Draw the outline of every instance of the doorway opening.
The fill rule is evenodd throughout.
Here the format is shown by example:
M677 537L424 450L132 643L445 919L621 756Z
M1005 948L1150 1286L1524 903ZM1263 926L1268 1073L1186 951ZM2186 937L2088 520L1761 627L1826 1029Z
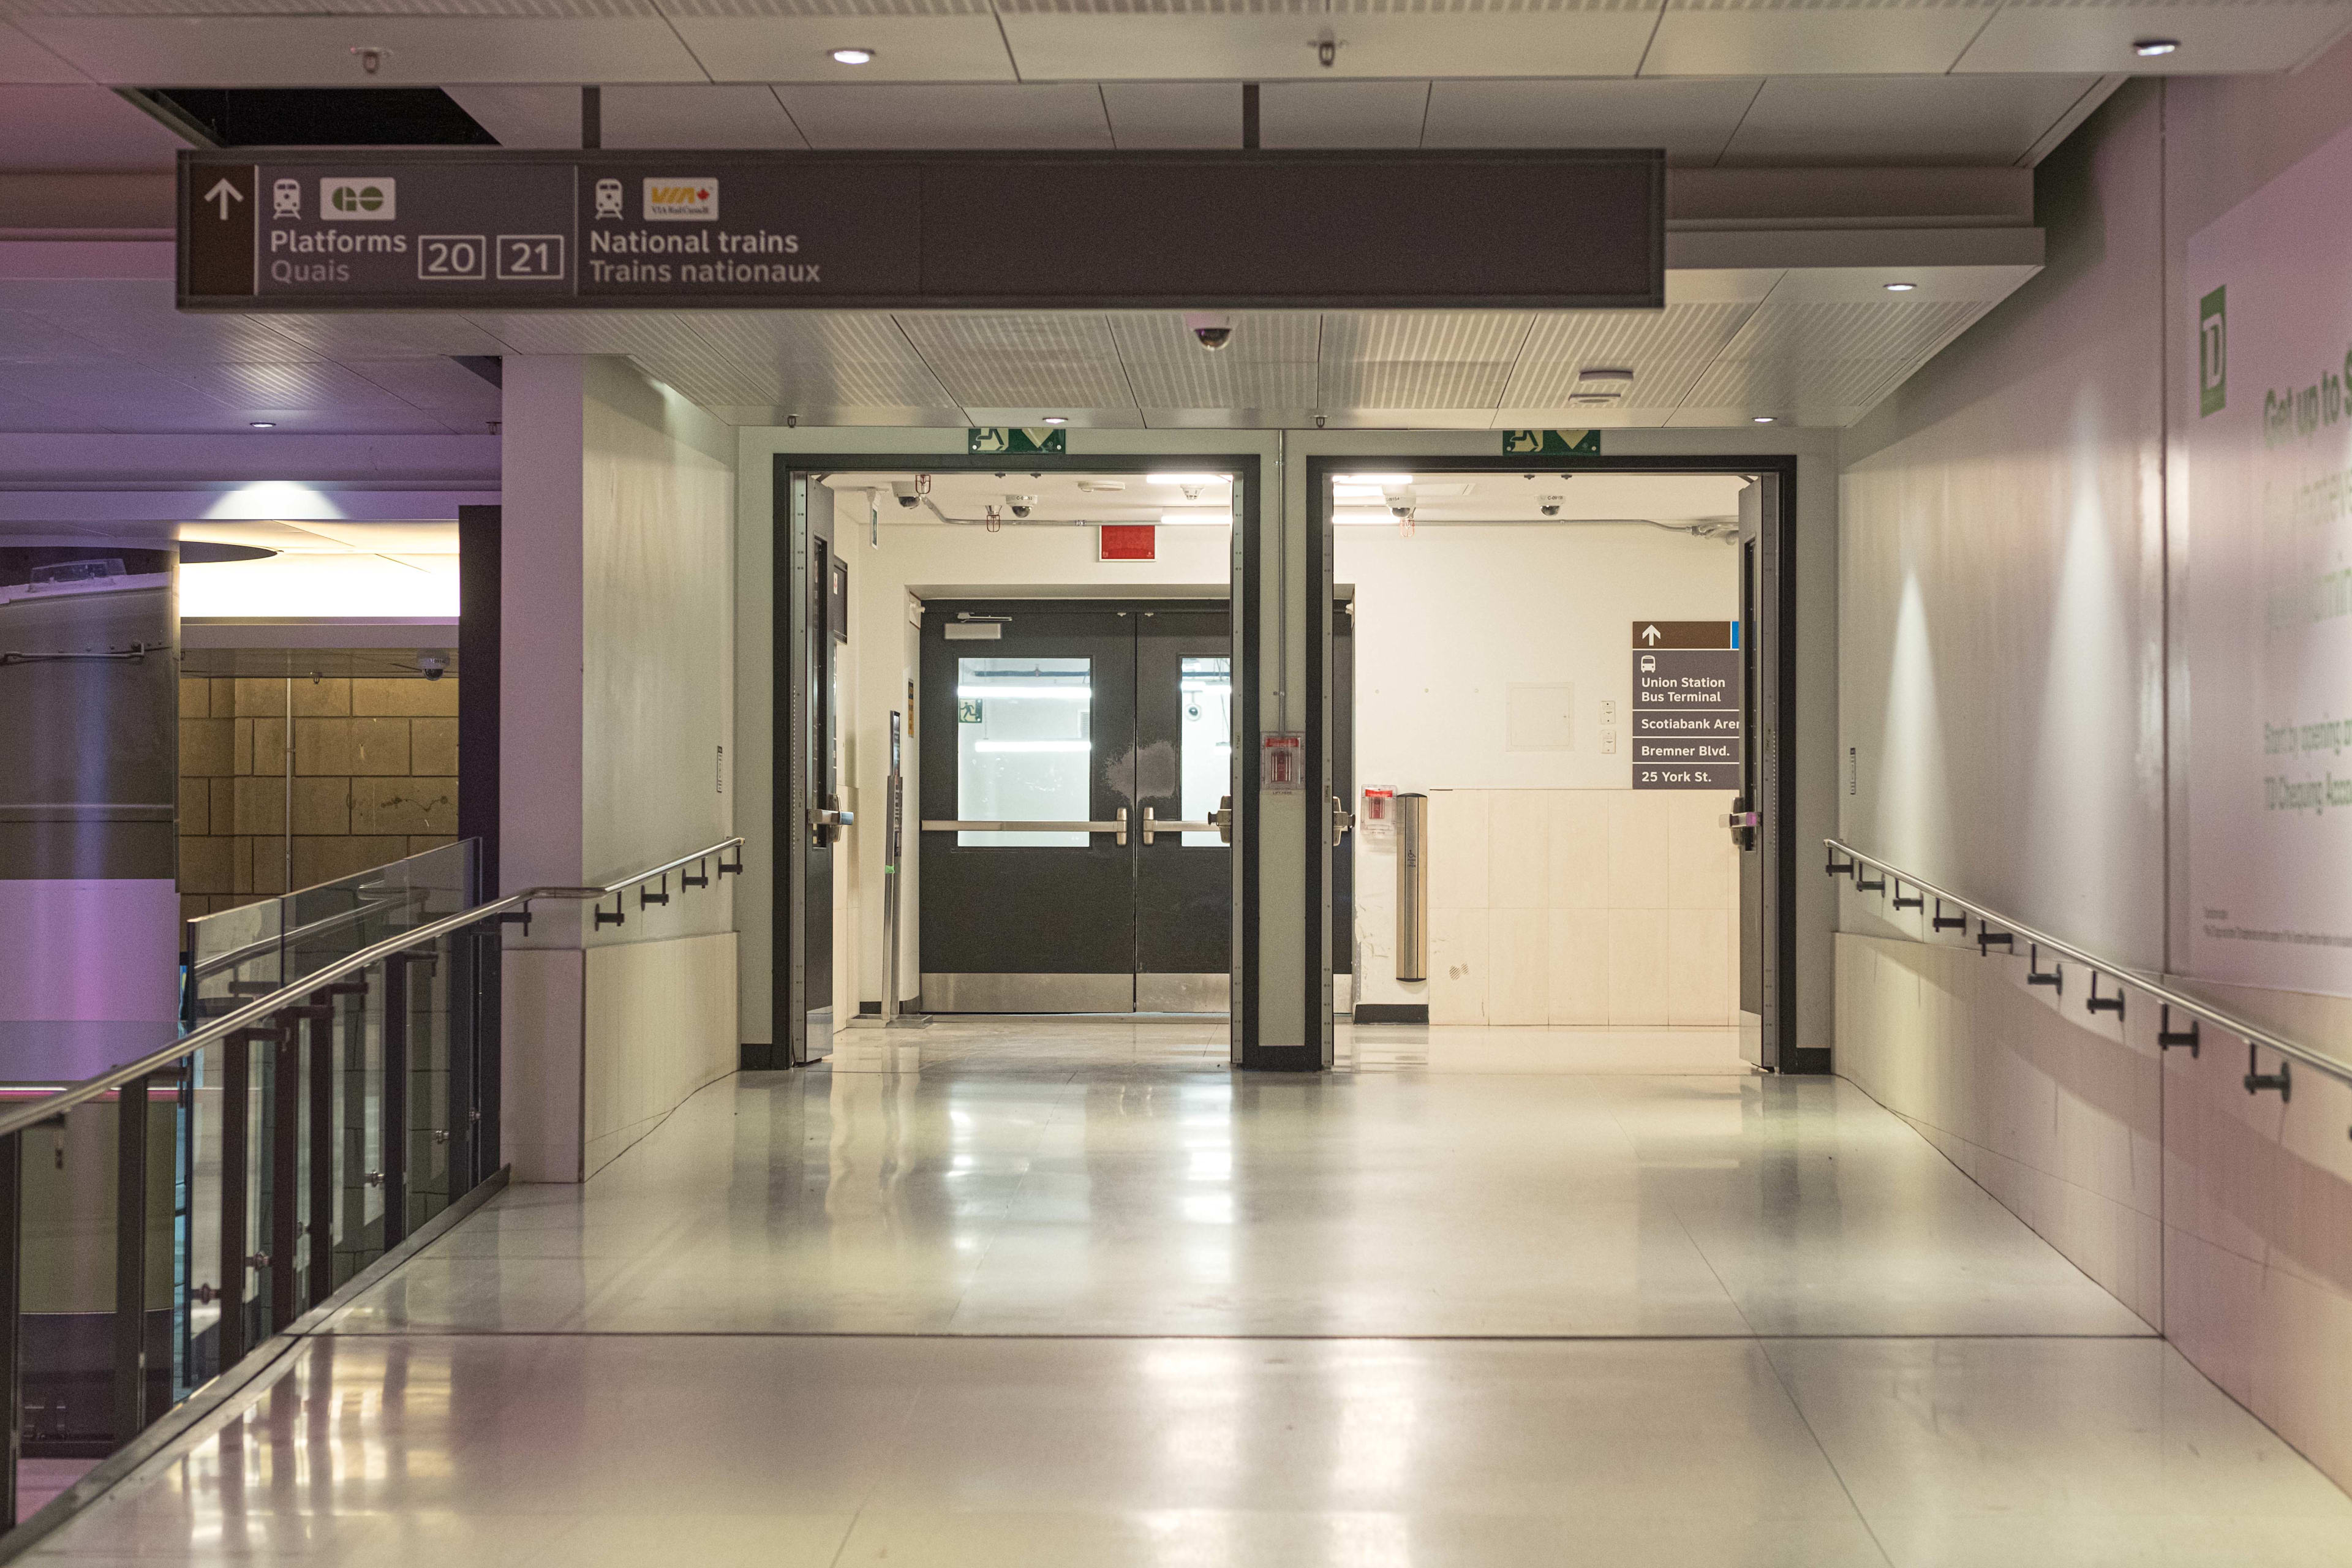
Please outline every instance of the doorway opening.
M777 1016L792 1066L824 1057L836 1032L906 1015L1035 1013L1226 1015L1236 990L1233 956L1245 915L1234 892L1252 852L1236 836L1234 765L1242 672L1231 611L1234 563L1256 509L1256 458L1023 455L778 458L777 843L800 845L780 879L775 961Z
M1554 459L1539 469L1484 460L1317 458L1309 473L1333 579L1353 589L1353 655L1344 681L1334 637L1333 735L1352 687L1358 830L1333 850L1334 1014L1352 1024L1342 1045L1412 1063L1435 1051L1636 1070L1822 1069L1788 1048L1789 895L1794 890L1790 783L1776 767L1790 721L1788 504L1794 464L1776 460ZM1352 943L1355 974L1344 981L1336 946Z

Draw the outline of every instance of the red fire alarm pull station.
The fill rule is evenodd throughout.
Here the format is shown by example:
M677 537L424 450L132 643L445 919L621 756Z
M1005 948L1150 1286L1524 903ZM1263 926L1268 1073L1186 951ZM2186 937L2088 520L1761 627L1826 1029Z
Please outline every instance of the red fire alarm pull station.
M1156 524L1120 524L1104 523L1098 528L1098 561L1156 561Z

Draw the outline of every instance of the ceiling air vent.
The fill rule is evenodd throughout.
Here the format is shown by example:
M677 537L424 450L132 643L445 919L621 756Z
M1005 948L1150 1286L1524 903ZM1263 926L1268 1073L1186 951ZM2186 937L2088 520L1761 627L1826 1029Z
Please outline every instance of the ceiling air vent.
M1620 404L1630 390L1633 380L1633 373L1630 368L1613 367L1591 367L1580 370L1575 389L1570 393L1569 400L1573 406L1606 406Z

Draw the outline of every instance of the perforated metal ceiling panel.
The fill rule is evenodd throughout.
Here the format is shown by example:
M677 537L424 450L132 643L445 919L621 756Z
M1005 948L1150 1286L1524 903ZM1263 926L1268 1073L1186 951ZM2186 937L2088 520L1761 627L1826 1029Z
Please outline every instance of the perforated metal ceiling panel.
M1076 407L1132 412L1135 406L1108 321L1100 316L1034 314L908 315L898 318L901 328L934 374L961 405L994 407Z

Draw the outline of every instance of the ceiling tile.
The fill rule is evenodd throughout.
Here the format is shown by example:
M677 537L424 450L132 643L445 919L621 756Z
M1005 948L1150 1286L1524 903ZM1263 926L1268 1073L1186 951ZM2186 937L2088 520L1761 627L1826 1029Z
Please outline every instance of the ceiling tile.
M1781 77L1768 80L1725 153L1723 163L1866 164L2014 162L2095 83L2084 76L1930 77Z
M503 411L500 389L457 361L446 358L410 358L375 361L355 360L342 362L345 368L417 409L477 428L480 422L500 419Z
M1427 81L1330 81L1269 83L1261 89L1261 143L1266 148L1414 148L1420 146L1430 98Z
M2009 0L1953 67L1961 73L2064 71L2144 74L2205 74L2284 71L2299 66L2345 29L2347 15L2342 5L2321 3L2053 5L2032 0ZM2168 57L2143 60L2133 52L2134 40L2151 37L2176 39L2181 47Z
M1111 149L1112 141L1100 91L1091 84L1013 85L867 86L779 86L776 93L812 147L822 149Z
M787 0L667 0L663 10L714 81L822 83L866 86L900 82L1010 82L1018 77L997 20L983 4L950 10L918 0L887 0L879 5L803 7ZM831 58L833 50L846 47L866 48L874 58L866 65L845 65Z
M1643 76L1683 77L1872 73L1940 73L1949 69L1994 12L1990 0L1670 0L1640 68Z
M1954 336L1990 307L1982 300L1933 300L1922 301L1763 303L1751 314L1722 353L1726 358L1784 361L1874 359L1916 362Z
M1329 5L1223 0L1154 0L1148 4L1076 0L998 0L1004 31L1024 77L1053 79L1252 79L1441 77L1607 76L1633 74L1654 25L1659 0L1521 0L1504 5L1472 0L1343 0ZM1323 64L1318 47L1327 38L1334 45L1331 61Z
M1096 314L990 314L899 315L897 322L958 403L967 406L1116 409L1132 411L1137 405L1128 387L1108 321Z
M1430 147L1664 147L1672 163L1705 165L1718 157L1763 83L1756 78L1715 80L1599 80L1502 81L1442 80L1433 84L1423 145Z
M466 82L548 82L704 81L706 74L668 23L655 16L622 16L578 19L503 16L51 16L20 18L17 26L98 81L117 86L438 86ZM382 49L380 73L362 77L356 54L362 47Z
M1508 363L1517 358L1535 317L1525 311L1414 311L1334 312L1323 316L1320 346L1321 360L1327 364L1382 360L1481 360Z
M1584 365L1620 365L1637 369L1645 360L1708 359L1721 352L1756 306L1740 300L1716 300L1694 304L1669 301L1664 310L1565 310L1536 317L1518 356L1522 364L1570 363Z
M75 171L172 169L176 153L189 143L112 90L96 86L14 86L0 89L0 165L13 171L70 169Z
M1224 350L1203 351L1177 313L1118 315L1107 318L1135 401L1146 409L1311 408L1316 394L1320 322L1314 313L1262 313L1237 315L1234 338Z
M83 73L13 26L0 22L0 83L80 83L88 79Z
M233 314L182 313L173 308L173 287L169 281L112 280L16 282L7 286L8 301L73 335L144 363L277 363L304 358L299 347L261 319Z
M1109 82L1101 87L1116 143L1121 150L1239 148L1242 141L1242 92L1239 84L1229 82L1128 83Z

